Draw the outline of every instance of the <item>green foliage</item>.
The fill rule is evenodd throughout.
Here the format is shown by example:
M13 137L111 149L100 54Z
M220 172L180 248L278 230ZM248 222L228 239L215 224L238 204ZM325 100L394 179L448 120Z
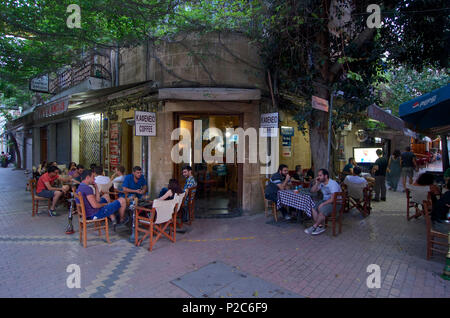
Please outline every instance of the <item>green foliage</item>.
M420 72L409 68L400 67L387 71L385 76L388 82L378 85L376 91L381 101L381 106L387 109L391 109L394 115L398 115L399 105L421 95L430 92L447 84L450 83L450 75L444 70L437 70L433 68L425 68Z

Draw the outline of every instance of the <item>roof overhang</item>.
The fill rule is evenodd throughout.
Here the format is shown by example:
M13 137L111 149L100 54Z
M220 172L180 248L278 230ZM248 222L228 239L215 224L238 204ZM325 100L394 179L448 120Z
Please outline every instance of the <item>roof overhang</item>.
M204 88L160 88L158 92L158 99L163 100L184 100L207 101L238 101L261 100L261 90L259 89L224 88L202 87Z
M399 112L401 118L406 122L411 129L423 132L430 131L428 130L450 125L450 83L445 86L404 103L400 105Z

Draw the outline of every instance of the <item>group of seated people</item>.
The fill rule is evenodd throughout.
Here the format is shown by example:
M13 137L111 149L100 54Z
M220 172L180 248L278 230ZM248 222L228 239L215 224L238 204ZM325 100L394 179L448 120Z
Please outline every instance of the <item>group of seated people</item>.
M435 184L435 178L433 174L425 172L419 175L412 185L408 185L407 188L410 190L411 200L417 204L422 205L423 201L428 199L428 194L431 194L432 207L431 216L431 220L434 222L442 222L442 220L447 220L447 216L449 212L450 204L450 180L446 180L446 192L441 193L441 189Z
M314 224L305 230L305 233L313 235L317 235L322 233L325 231L324 226L325 218L331 215L333 208L333 193L342 191L340 185L329 177L329 172L325 169L320 169L314 183L310 188L310 192L314 193L320 191L322 194L322 200L315 202L315 205L312 210L312 213ZM272 175L265 189L265 198L275 203L276 205L278 191L283 190L288 190L291 186L291 179L287 165L283 164L279 166L277 173ZM291 218L286 208L281 206L280 210L285 220L290 220ZM338 208L342 208L339 205Z
M91 165L90 169L86 169L81 165L77 165L71 162L67 175L60 175L61 171L56 164L45 167L45 172L41 169L42 174L37 181L36 192L36 196L47 198L52 200L51 206L48 212L49 216L56 216L55 208L60 198L71 190L70 185L55 186L57 180L77 186L76 193L81 193L83 197L84 201L87 219L92 219L110 217L113 225L126 223L129 220L125 216L126 203L125 192L131 201L135 196L139 199L148 199L147 192L147 182L142 172L142 168L138 166L134 167L131 174L125 176L125 168L121 166L117 168L111 177L106 177L102 166ZM196 182L192 174L192 168L189 166L185 166L182 171L186 180L183 191L176 179L171 179L167 188L163 188L158 199L167 200L173 198L175 193L180 194L192 187L196 186ZM117 189L119 198L113 201L109 195L109 191L112 185ZM118 211L121 220L118 223L114 215ZM183 213L183 221L187 223L188 217L187 213ZM184 205L187 206L187 197Z

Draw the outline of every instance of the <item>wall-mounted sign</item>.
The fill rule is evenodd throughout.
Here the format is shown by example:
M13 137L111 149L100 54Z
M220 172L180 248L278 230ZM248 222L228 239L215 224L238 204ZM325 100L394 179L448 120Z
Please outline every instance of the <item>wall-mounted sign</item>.
M316 96L312 96L312 107L315 109L321 110L327 112L328 112L328 109L329 105L327 100Z
M260 136L263 137L276 137L278 134L278 113L267 113L265 114L261 114L261 116L260 127L263 129L260 129Z
M281 131L281 135L283 136L287 136L291 137L294 136L294 127L292 127L282 126L280 130Z
M110 125L109 138L109 163L110 171L114 171L112 170L120 166L120 143L121 145L120 138L120 123L111 123Z
M34 111L34 119L37 120L39 119L51 117L62 113L67 111L69 103L70 97L71 96L55 101L39 107Z
M32 79L31 78L30 85L30 90L34 91L39 92L49 93L49 81L48 74L46 74Z
M285 157L291 157L292 155L292 153L291 146L283 146L282 149L282 156Z
M156 113L152 112L149 112L135 111L135 135L138 136L156 136Z

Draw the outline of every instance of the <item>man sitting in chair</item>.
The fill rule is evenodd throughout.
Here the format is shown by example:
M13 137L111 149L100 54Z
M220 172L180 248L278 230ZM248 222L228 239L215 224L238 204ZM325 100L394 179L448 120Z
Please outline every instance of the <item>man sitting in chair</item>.
M127 175L124 180L122 185L123 191L128 192L128 198L132 198L137 197L139 200L147 191L147 183L142 173L142 168L138 166L134 166L132 174ZM124 198L124 194L121 193L120 196Z
M361 185L359 184L364 184L364 187L366 187L368 183L366 179L360 176L361 172L361 168L360 168L357 166L356 165L353 169L353 171L352 175L347 175L344 181L344 184L348 185L351 184L356 184Z
M48 213L50 217L57 216L55 211L56 205L58 201L63 195L69 191L69 186L65 185L60 188L54 187L54 182L59 179L59 180L66 181L71 180L71 177L66 178L59 176L60 169L55 166L50 166L47 170L39 179L37 183L36 194L37 196L52 199L52 204Z
M265 189L265 198L277 204L277 196L279 190L285 190L289 188L290 177L288 167L287 165L281 164L278 169L278 172L272 175ZM281 207L280 210L285 220L290 220L291 218L289 215L288 211L285 207Z
M333 211L333 194L336 192L341 192L341 188L337 182L329 178L329 172L325 169L320 169L314 185L310 191L315 192L321 191L323 195L323 199L317 203L313 209L312 208L314 223L312 227L305 229L305 233L313 235L317 235L323 233L325 230L323 225L326 217L330 216ZM337 209L341 209L341 206L337 204Z
M95 219L99 219L107 217L111 218L113 226L117 225L117 222L114 213L119 211L120 218L121 224L126 222L124 215L125 215L126 201L123 197L108 204L105 198L100 198L100 192L95 181L94 173L90 170L85 170L81 176L82 182L79 186L77 190L77 194L81 193L84 201L86 215L86 219L90 220ZM93 185L95 189L95 195L94 192L90 186ZM75 202L80 203L77 198Z

